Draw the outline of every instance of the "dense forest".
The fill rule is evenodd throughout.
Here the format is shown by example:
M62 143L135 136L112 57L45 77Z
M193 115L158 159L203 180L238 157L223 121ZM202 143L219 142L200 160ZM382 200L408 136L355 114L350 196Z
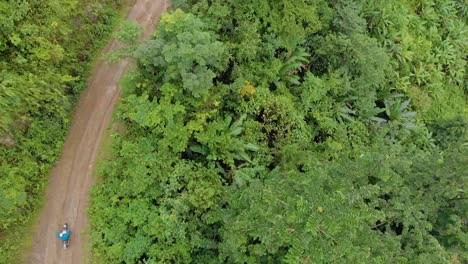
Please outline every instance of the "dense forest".
M312 0L178 0L172 2L173 10L162 17L153 38L127 53L136 60L136 67L121 82L123 96L115 116L119 129L112 136L112 152L99 171L101 181L93 190L90 214L94 258L104 263L451 263L467 263L467 176L468 171L466 102L467 84L468 6L464 0Z
M93 189L89 211L93 263L437 263L468 264L468 176L468 120L466 109L468 86L468 5L465 0L172 0L172 11L162 16L152 38L138 46L136 40L141 32L134 23L124 24L116 38L123 42L123 49L109 56L113 60L129 55L136 63L121 81L122 97L115 115L109 151L99 166L98 184ZM86 84L86 80L97 52L109 38L123 6L123 0L0 0L0 263L15 263L30 232L30 226L43 198L49 172L59 157L74 106Z
M70 113L80 93L86 85L86 80L95 52L100 49L112 31L120 5L120 0L101 0L97 1L83 0L30 0L26 1L0 1L0 263L13 263L20 248L18 243L29 237L24 229L18 228L29 224L33 213L40 204L50 169L59 156L65 135L69 125Z

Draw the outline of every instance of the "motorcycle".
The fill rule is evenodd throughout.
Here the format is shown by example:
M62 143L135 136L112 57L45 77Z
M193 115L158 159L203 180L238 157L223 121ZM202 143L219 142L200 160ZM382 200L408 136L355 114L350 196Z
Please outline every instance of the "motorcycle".
M70 231L69 226L66 222L63 226L62 230L57 233L58 238L63 242L63 248L66 249L69 247L69 240L71 232Z

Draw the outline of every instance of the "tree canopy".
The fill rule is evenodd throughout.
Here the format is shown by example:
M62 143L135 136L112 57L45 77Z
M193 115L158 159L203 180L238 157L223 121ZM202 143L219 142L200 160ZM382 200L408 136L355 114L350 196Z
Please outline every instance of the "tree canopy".
M152 39L133 51L138 66L122 82L124 94L115 119L126 127L122 132L114 134L112 156L101 166L102 181L93 191L90 211L94 254L106 263L463 263L467 261L467 183L466 118L464 114L466 98L466 8L462 1L359 1L320 1L298 0L266 1L174 0L174 11L164 14Z

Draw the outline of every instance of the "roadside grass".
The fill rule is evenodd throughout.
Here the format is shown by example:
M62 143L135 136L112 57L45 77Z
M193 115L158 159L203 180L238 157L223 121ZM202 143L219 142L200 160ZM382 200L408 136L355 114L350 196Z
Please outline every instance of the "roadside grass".
M100 184L104 180L104 176L102 174L102 167L105 163L113 158L112 147L114 144L114 138L112 135L115 133L124 133L125 129L125 125L122 123L117 121L113 118L110 125L107 129L100 146L96 159L92 174L94 183L93 184L94 186ZM84 254L82 260L84 264L104 264L105 262L99 258L99 256L95 255L92 249L92 244L90 235L91 229L89 221L86 229L82 231L83 233L83 237L87 237L83 241L82 245ZM92 199L90 202L92 203Z
M32 235L37 223L41 213L44 202L44 197L41 197L40 200L37 200L36 210L33 210L29 216L29 219L25 220L24 224L15 226L10 228L5 232L0 234L0 249L5 249L9 252L0 252L0 254L4 259L0 259L0 263L27 263L29 255L33 245L33 237Z

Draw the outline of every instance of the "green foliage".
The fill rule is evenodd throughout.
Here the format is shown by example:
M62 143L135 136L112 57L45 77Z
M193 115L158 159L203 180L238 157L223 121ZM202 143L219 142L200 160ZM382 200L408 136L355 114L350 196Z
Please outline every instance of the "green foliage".
M173 13L164 15L161 19L155 39L147 42L136 51L136 55L140 66L146 70L147 74L152 75L155 81L165 82L169 82L180 85L190 94L196 97L206 96L209 90L213 85L213 81L217 71L223 68L226 61L225 49L222 43L217 41L213 33L205 30L206 26L201 20L191 14L185 14L181 10L177 10Z
M252 143L247 143L238 137L243 131L242 123L246 117L245 113L237 120L234 123L231 116L226 117L223 121L216 121L208 123L205 129L195 134L194 137L197 143L192 143L189 150L206 156L206 160L220 160L230 166L234 167L235 160L241 160L253 163L247 153L250 151L257 151L258 147Z
M116 39L126 44L134 44L142 34L142 30L141 28L136 22L132 21L126 21L121 24L120 29L116 35Z
M118 159L113 160L104 168L103 173L111 182L94 190L94 197L99 197L92 206L90 213L96 221L92 222L95 229L104 231L104 237L93 237L94 244L100 255L108 262L116 262L137 263L144 254L147 260L152 260L158 262L175 262L184 263L189 261L190 257L189 251L191 247L209 248L210 244L214 244L213 238L199 231L212 223L210 213L217 205L223 191L221 187L222 182L214 168L206 168L190 161L174 163L177 158L157 148L154 140L147 137L135 138L134 142L125 141L117 137L115 149L119 154Z
M283 65L279 71L278 76L278 80L274 83L280 88L283 82L289 85L298 85L300 84L299 80L301 79L295 74L301 69L306 67L303 65L308 63L308 60L309 54L304 51L304 49L296 49L293 53L286 58Z
M345 187L349 178L330 175L318 166L318 161L309 161L306 173L290 172L282 172L277 169L272 171L266 175L262 175L263 180L252 180L247 187L230 191L229 206L223 212L223 227L220 231L223 239L220 249L222 256L230 263L258 263L273 262L300 263L309 261L332 262L338 259L350 261L363 260L369 257L364 251L371 248L371 241L363 241L362 237L371 236L372 230L361 227L376 218L361 208L365 207L361 200L351 198L360 194L359 190L352 193ZM347 236L345 240L338 238ZM330 189L329 193L323 192Z
M104 182L95 188L90 212L94 252L109 263L461 263L468 261L466 250L467 119L463 116L466 97L466 9L460 1L343 1L266 1L187 0L174 2L185 11L176 10L164 16L153 38L135 50L138 68L125 78L125 94L116 117L127 124L127 133L115 135L114 158L105 162L103 172Z
M112 62L116 62L122 59L127 57L131 57L138 43L138 41L142 35L142 29L135 21L127 20L126 21L122 21L117 32L114 34L116 39L118 40L120 45L118 47L107 54L107 60L112 63Z

